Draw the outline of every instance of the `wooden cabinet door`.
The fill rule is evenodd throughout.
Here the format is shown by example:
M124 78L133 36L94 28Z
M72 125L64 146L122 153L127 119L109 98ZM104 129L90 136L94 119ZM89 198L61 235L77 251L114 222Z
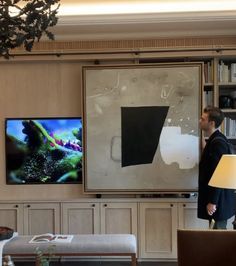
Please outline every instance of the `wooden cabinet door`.
M137 236L137 203L121 202L123 203L115 202L109 202L105 203L101 203L101 233L108 234L133 234Z
M62 203L62 233L67 234L95 234L100 233L100 224L99 207L99 203Z
M197 203L179 203L178 211L179 213L179 228L188 229L207 229L209 228L209 224L208 220L205 220L197 218ZM232 222L234 221L234 217L233 217L227 221L227 229L233 229L233 225Z
M12 203L1 203L0 206L0 225L9 227L13 229L20 234L23 234L23 206L22 204Z
M149 258L162 259L177 258L177 203L151 203L140 203L139 222L140 220L139 229L139 238L140 254L139 252L141 258Z
M209 228L209 224L207 220L205 220L197 218L197 203L180 203L178 204L179 220L179 228L184 229L205 229Z
M56 234L60 233L60 204L58 203L30 203L28 204L24 204L24 234L34 235L36 234L51 233Z

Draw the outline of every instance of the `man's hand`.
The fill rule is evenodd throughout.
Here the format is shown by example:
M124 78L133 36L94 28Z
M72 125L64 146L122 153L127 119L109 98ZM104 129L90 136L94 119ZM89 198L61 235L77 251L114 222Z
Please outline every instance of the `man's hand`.
M216 205L211 203L208 203L206 207L207 211L207 212L210 216L213 215L216 210Z

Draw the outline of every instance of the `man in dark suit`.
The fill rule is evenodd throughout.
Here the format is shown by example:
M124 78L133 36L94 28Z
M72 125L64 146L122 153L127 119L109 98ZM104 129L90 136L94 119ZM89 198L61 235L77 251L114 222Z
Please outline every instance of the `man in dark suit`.
M215 220L214 229L226 229L227 224L227 220L235 214L235 195L234 190L230 189L225 189L212 187L208 185L212 175L222 155L229 153L229 147L227 138L221 133L218 129L222 122L224 118L224 114L219 108L215 107L206 107L204 110L199 122L200 128L208 139L207 143L205 143L203 138L203 150L199 166L199 182L198 205L198 218L205 219L209 220L210 223L213 218Z

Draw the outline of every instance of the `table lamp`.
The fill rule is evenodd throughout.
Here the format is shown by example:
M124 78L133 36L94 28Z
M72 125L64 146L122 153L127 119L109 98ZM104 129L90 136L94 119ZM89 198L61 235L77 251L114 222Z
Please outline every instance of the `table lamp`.
M208 185L214 187L226 189L236 189L236 155L228 154L224 154L221 158L208 184ZM236 228L236 215L233 224L235 230Z
M224 154L221 158L209 182L209 186L211 186L219 188L232 189L236 189L236 155L228 154Z

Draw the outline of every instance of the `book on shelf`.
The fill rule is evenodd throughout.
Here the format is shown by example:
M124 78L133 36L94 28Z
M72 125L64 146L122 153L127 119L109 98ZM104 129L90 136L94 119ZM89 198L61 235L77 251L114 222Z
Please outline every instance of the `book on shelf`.
M222 82L227 83L229 82L230 78L229 72L230 74L229 70L229 66L225 64L224 63L222 70Z
M236 82L236 63L231 63L231 82Z
M207 90L209 91L204 91L203 94L203 107L205 107L209 105L213 105L213 91L211 91Z
M210 60L209 62L205 62L204 65L204 83L211 83L213 80L213 75L212 68Z
M223 61L221 59L218 65L218 80L219 82L228 83L230 80L230 66Z
M57 243L70 243L72 241L73 237L73 235L56 234L56 235L49 233L46 233L44 234L32 236L34 237L28 242L31 243L50 243L48 242Z
M220 128L221 132L225 134L227 137L232 138L236 138L236 120L232 119L228 117L225 117L223 123L222 123Z

